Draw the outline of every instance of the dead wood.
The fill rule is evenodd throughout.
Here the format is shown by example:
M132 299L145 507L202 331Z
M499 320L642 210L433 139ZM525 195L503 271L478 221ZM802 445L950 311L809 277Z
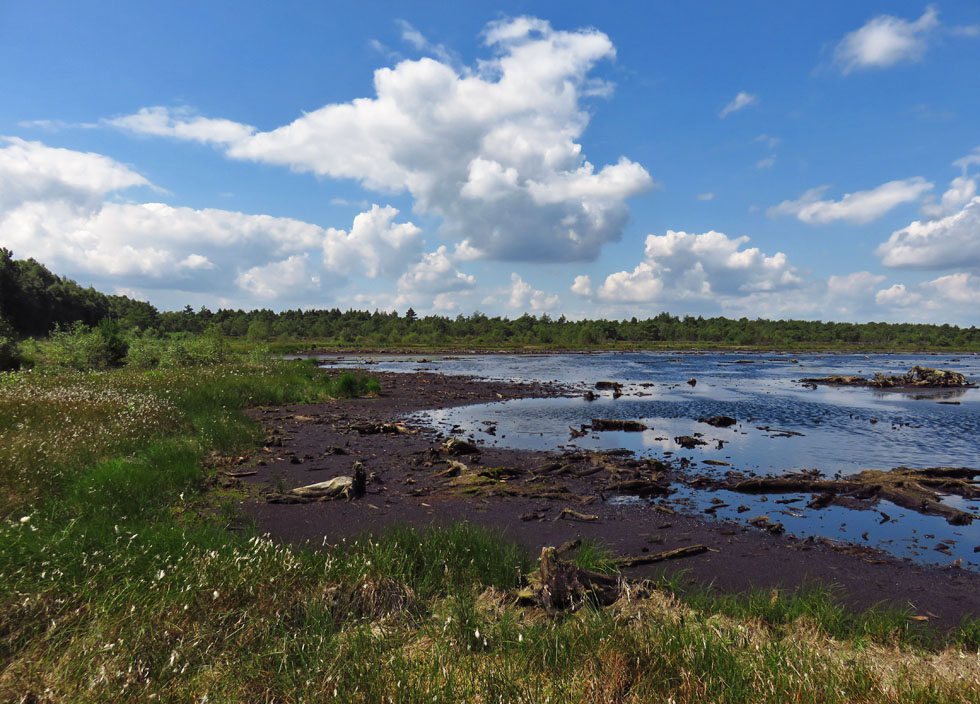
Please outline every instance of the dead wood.
M710 550L705 545L697 544L649 555L631 556L624 557L614 560L613 563L616 567L621 569L675 559L683 558L701 554Z

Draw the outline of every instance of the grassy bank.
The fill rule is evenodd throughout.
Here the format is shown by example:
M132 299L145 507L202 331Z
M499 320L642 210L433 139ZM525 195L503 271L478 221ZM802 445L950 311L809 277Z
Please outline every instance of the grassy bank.
M637 591L606 609L590 607L557 617L515 601L515 592L534 565L531 557L495 536L465 525L426 531L403 529L314 552L276 544L260 536L226 531L233 510L211 491L216 454L237 454L255 446L261 430L240 412L245 406L357 396L376 388L365 378L331 375L311 364L242 362L93 372L20 373L0 376L0 701L51 702L161 701L542 702L586 701L765 702L980 702L977 629L967 628L943 638L918 629L901 613L848 614L825 590L728 598L686 592L675 582ZM605 569L605 555L594 545L577 554L583 566Z

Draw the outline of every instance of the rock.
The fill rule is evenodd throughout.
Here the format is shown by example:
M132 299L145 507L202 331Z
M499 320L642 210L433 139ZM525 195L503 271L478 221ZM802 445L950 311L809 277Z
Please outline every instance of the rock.
M611 431L641 432L649 428L641 422L629 420L609 419L592 419L591 424L592 430L596 432Z
M622 391L623 386L620 382L610 381L597 381L594 387L598 390L615 390Z
M584 395L583 398L588 401L594 401L600 397L592 390L587 390Z
M710 417L702 417L698 419L698 422L706 423L715 427L725 428L734 425L737 421L734 417L722 415Z
M687 382L687 384L693 387L697 384L697 382L696 378L692 377Z

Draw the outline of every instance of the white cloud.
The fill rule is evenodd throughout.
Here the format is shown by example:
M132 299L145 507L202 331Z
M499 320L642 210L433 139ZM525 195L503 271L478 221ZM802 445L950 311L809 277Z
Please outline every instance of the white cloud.
M980 165L980 147L975 147L971 153L953 162L953 165L962 168L965 174L967 169L971 166Z
M909 290L904 284L895 284L888 288L878 291L875 297L875 302L880 305L888 307L908 307L918 305L922 300L922 296Z
M706 192L704 193L700 193L696 196L698 200L705 201L709 201L715 199L715 194L712 192Z
M523 280L521 276L516 273L512 273L509 294L509 308L526 312L529 310L537 312L551 310L558 306L560 302L559 296L555 294L549 294L541 290L535 289L528 283Z
M327 229L323 242L323 258L325 267L338 273L347 275L362 273L371 279L380 276L395 276L403 272L409 262L418 258L422 252L421 229L409 222L396 224L392 221L399 211L390 205L383 207L372 205L371 209L355 216L350 233L332 228Z
M646 169L624 157L614 164L597 167L586 160L578 140L590 118L580 104L582 97L609 90L589 77L596 63L616 56L610 39L598 30L556 31L546 21L524 17L491 23L483 35L494 56L460 71L431 57L405 61L374 72L375 97L324 106L270 132L254 132L248 125L171 114L161 108L150 108L112 122L136 131L225 144L230 157L283 165L322 176L353 179L370 189L386 192L408 191L414 198L414 210L443 217L442 235L448 240L465 240L487 258L512 261L575 261L595 259L604 243L618 240L629 216L625 200L654 186Z
M968 177L956 177L951 181L949 189L943 194L939 203L931 202L925 202L921 208L923 213L930 217L937 218L955 213L967 203L971 201L977 193L977 179Z
M592 293L592 286L590 277L587 275L577 275L575 278L571 287L571 292L584 296L590 296Z
M824 224L840 220L858 224L866 224L882 216L900 204L919 200L925 192L933 188L933 184L919 177L909 179L890 181L870 190L846 194L838 201L820 199L830 186L823 186L807 190L798 200L787 200L769 208L767 212L770 216L783 215L791 215L808 224Z
M968 273L961 272L940 277L932 281L922 284L923 288L935 290L941 300L959 304L966 304L972 306L980 305L980 278ZM970 311L975 315L976 308Z
M645 258L631 271L619 271L608 276L597 292L599 298L606 301L629 302L673 301L697 299L732 299L760 293L770 293L799 287L803 283L795 267L791 266L782 252L767 256L757 248L743 248L749 237L730 238L725 234L713 231L701 234L668 231L664 236L648 235L646 239Z
M168 137L221 145L228 145L244 139L255 133L254 127L237 123L231 120L207 118L196 115L187 107L172 109L160 106L141 108L137 113L105 120L106 124L139 134Z
M756 167L762 169L766 168L770 168L774 165L776 161L775 157L767 157L760 160L756 163Z
M439 294L470 289L475 286L475 278L471 275L464 274L457 270L454 263L445 246L441 246L434 252L425 254L420 261L413 266L398 280L398 288L401 293L408 294Z
M881 307L902 309L904 317L912 317L933 322L958 318L965 320L974 320L976 308L980 303L980 277L964 272L958 272L912 286L897 284L877 292L875 300Z
M728 115L732 113L743 109L753 104L757 103L758 96L742 91L737 94L719 113L719 117L723 119Z
M885 266L900 268L923 269L980 268L980 196L975 196L956 213L934 221L915 221L905 228L895 232L875 250L875 254L880 257Z
M0 212L34 201L57 201L74 206L85 206L101 202L107 194L135 186L150 186L149 181L131 169L103 155L49 147L39 142L32 142L13 137L0 137L0 144L7 143L0 150Z
M827 282L827 292L829 297L836 299L865 299L870 292L884 281L886 277L879 274L873 274L867 271L859 271L844 275L831 275Z
M931 32L939 26L938 11L930 5L918 20L911 22L888 15L880 15L872 19L859 29L847 34L835 49L834 60L845 75L857 69L884 68L903 62L919 61L925 53Z
M239 287L260 299L273 299L298 293L304 293L317 289L321 283L319 277L311 272L309 262L309 254L294 255L284 260L254 267L240 274L235 281Z

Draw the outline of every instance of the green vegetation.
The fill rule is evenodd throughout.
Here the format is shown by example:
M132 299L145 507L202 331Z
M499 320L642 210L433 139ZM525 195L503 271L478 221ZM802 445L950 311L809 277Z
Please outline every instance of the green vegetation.
M515 601L515 592L534 565L525 551L468 524L425 530L404 528L315 551L282 545L240 529L236 497L215 489L213 466L256 445L261 429L240 412L245 406L312 401L378 392L377 382L350 373L335 378L313 364L237 358L206 364L208 340L187 337L182 343L188 357L161 355L154 364L132 361L117 370L79 372L75 361L63 363L58 339L38 347L35 370L0 374L0 661L0 702L166 701L453 702L465 701L890 702L980 702L976 622L944 638L914 634L905 615L890 612L850 615L826 591L733 598L687 591L667 580L602 610L587 607L558 617ZM608 570L609 555L600 544L585 543L574 558L584 567ZM77 328L65 334L110 337L113 330Z
M35 260L13 260L10 251L0 248L0 369L16 368L22 355L31 361L30 347L18 350L17 340L46 335L56 330L75 333L82 329L103 334L104 342L118 337L123 345L91 361L110 365L118 362L118 352L128 346L126 354L143 366L180 363L195 352L172 347L169 357L153 355L158 342L201 334L220 335L242 350L264 342L274 351L287 352L313 348L338 349L479 349L483 350L548 349L652 349L701 348L935 350L980 351L980 328L925 324L847 323L793 320L781 321L673 316L665 311L643 320L572 320L525 314L515 319L487 316L479 312L451 319L439 316L419 317L411 308L404 313L327 310L294 310L277 313L270 310L194 310L189 306L174 312L160 312L150 304L118 296L107 296L54 275ZM99 322L107 318L114 322L113 330L103 330ZM67 366L93 365L67 360Z

